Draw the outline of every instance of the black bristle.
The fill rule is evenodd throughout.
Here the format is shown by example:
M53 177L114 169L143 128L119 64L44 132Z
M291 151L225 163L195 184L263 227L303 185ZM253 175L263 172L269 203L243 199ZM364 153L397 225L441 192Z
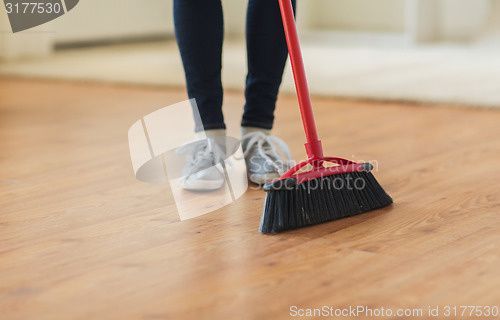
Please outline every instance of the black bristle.
M393 201L376 180L371 172L354 172L333 175L315 179L281 189L275 189L267 190L265 203L259 231L266 234L272 234L282 231L325 222L355 215L390 205Z

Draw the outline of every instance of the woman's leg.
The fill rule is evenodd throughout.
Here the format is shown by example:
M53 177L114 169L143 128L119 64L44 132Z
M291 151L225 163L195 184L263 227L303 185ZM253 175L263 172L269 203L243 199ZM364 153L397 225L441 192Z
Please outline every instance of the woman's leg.
M225 129L224 120L222 110L223 92L221 80L221 61L223 38L223 17L221 0L174 0L174 15L175 33L185 72L187 90L189 98L195 98L203 125L197 121L195 131L214 129Z
M246 100L242 122L242 127L255 127L265 129L271 129L273 125L275 105L288 53L278 0L249 0L247 15L247 25L246 30L248 65L248 71L245 94ZM291 1L295 9L295 0Z

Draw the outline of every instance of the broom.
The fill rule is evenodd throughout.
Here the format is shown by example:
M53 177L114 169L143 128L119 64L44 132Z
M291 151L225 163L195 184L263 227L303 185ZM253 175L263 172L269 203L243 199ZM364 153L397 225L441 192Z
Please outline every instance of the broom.
M304 128L307 140L305 147L308 159L296 165L278 179L265 184L263 190L267 192L259 231L266 234L273 234L284 230L293 229L351 216L386 206L392 204L392 199L379 184L371 172L373 166L368 163L358 163L345 159L333 157L324 157L321 142L318 138L300 49L291 0L279 0L282 17L299 103ZM308 164L313 168L309 171L303 171Z

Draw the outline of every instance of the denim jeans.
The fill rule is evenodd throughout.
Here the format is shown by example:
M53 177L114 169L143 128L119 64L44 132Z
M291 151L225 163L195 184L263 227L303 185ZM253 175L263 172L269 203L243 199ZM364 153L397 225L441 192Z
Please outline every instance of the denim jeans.
M222 110L223 96L223 91L221 79L223 37L224 33L222 4L220 0L174 0L174 15L175 33L185 72L187 90L189 98L196 100L202 124L196 122L195 131L214 129L226 129ZM248 73L246 79L245 97L246 101L241 126L269 129L273 127L275 105L288 53L287 49L278 0L248 0L246 32Z

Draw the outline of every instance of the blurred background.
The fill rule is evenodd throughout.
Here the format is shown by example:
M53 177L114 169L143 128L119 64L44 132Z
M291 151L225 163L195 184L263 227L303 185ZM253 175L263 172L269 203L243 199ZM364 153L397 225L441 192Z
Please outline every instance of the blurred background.
M500 107L500 0L298 0L297 20L312 94L319 96L436 103L488 107ZM174 36L172 9L172 1L158 0L85 0L69 13L42 26L12 35L5 11L0 9L0 75L10 75L43 78L180 87L184 87L184 76ZM224 47L223 78L225 89L243 90L246 65L244 35L247 0L223 0L226 36ZM293 81L288 67L282 91L294 92Z

